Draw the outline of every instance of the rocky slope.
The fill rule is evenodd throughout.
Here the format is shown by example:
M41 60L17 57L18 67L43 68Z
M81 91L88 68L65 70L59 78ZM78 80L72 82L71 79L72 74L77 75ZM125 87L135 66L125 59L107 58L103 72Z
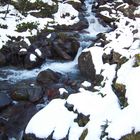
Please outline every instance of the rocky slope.
M97 0L89 2L92 4L92 10L98 18L102 25L110 27L108 31L103 33L99 33L96 38L91 38L86 41L91 41L91 45L83 50L78 59L78 67L82 75L75 80L67 76L49 69L43 71L39 73L35 82L32 78L7 87L7 85L1 86L0 91L0 139L5 139L14 138L18 140L22 139L27 140L47 139L92 140L97 140L101 139L108 140L127 140L140 139L140 124L138 119L140 116L139 104L140 60L140 3L136 0L117 0L113 1L107 0ZM7 5L7 1L0 1L1 5L0 10L0 30L3 34L0 33L0 66L14 66L23 69L33 69L42 65L48 59L66 61L73 60L80 46L79 39L81 42L80 35L85 33L89 24L85 18L85 2L89 1L78 0L54 1L50 0L34 1L35 0L25 1L12 1ZM43 106L49 102L45 107Z

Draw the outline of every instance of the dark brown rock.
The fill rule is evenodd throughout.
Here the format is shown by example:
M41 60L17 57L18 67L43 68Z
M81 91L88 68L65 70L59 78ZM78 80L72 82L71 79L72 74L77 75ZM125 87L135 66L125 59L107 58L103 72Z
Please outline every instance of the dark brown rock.
M82 52L78 59L78 63L79 69L82 75L88 78L89 79L93 80L94 82L95 78L95 74L96 74L93 62L92 61L92 57L90 52L89 51L87 52Z
M49 69L45 70L39 73L36 79L38 81L36 82L43 86L48 86L52 84L58 83L61 76L61 74L53 71Z
M18 86L14 88L11 94L12 99L18 101L22 101L26 100L24 101L36 102L42 98L43 96L43 91L41 87L34 85L36 86L24 85L18 85Z
M48 93L46 93L49 101L51 101L51 100L56 98L59 97L60 94L58 89L50 88L52 89L48 89L46 92Z
M2 125L1 125L0 124L0 130L4 135L8 136L8 139L13 137L14 138L17 140L18 140L22 137L22 133L31 118L37 111L36 107L32 104L27 102L19 102L21 103L14 104L11 106L10 106L1 112L0 113L1 118L3 118L3 120ZM2 126L4 127L1 128L1 127ZM6 139L1 139L4 140Z

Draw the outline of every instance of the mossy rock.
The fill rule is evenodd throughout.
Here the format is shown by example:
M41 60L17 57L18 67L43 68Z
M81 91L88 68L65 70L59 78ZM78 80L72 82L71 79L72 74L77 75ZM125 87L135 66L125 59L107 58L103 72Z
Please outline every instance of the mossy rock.
M79 139L80 140L84 140L88 133L88 129L85 129L82 133Z
M114 85L113 83L112 88L114 92L118 98L119 99L119 103L122 109L128 105L127 100L127 98L125 96L126 90L126 86L123 84L114 82Z
M135 56L135 62L133 66L133 67L137 67L140 66L140 54L135 54L134 58Z
M130 134L128 134L122 137L120 140L140 140L140 132L135 133L133 132Z

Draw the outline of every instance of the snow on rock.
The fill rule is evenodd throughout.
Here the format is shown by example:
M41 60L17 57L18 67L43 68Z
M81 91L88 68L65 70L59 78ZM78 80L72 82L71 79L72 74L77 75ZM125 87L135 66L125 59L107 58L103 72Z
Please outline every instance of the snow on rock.
M34 61L35 62L37 58L36 55L32 54L30 54L30 61Z
M35 49L35 51L39 57L40 55L41 57L42 53L39 49Z
M62 95L64 93L68 93L68 91L64 88L59 88L60 95Z
M67 3L60 3L59 2L58 7L59 5L57 13L54 14L54 19L57 24L62 25L68 25L66 26L71 25L72 25L78 22L79 22L78 13L78 11L73 8L72 5L71 5Z
M68 131L70 127L73 123L73 120L77 115L72 112L69 112L64 106L64 104L67 102L64 100L58 99L54 99L54 100L50 102L50 104L43 109L34 116L33 117L29 123L25 131L25 133L32 133L36 135L36 137L43 138L45 138L50 135L53 131L54 129L53 138L56 139L61 139L65 137L68 132ZM53 114L55 115L52 115ZM43 127L44 126L46 127Z
M87 81L84 81L82 84L82 86L86 87L90 87L91 85L91 83Z
M102 60L103 48L99 47L93 47L89 49L85 49L83 52L91 50L90 51L92 56L92 60L96 70L96 74L100 74L101 70L101 68L103 64Z
M22 50L21 48L19 52L27 52L27 49L26 48L22 48Z

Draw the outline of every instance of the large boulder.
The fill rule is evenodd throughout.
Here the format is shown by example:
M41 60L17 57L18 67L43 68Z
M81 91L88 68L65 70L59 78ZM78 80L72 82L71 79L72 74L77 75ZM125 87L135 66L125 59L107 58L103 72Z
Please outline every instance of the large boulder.
M20 41L20 39L16 40L12 40L7 42L5 46L0 50L0 66L9 65L28 69L32 69L36 67L39 67L44 61L45 63L46 58L50 59L65 60L73 60L75 57L77 53L80 46L80 44L78 40L79 36L77 33L67 32L55 32L48 34L50 33L43 32L32 40L30 38L31 42L31 44L29 47L24 41Z
M19 102L18 104L18 102L15 104L13 104L1 112L0 123L0 138L3 138L0 140L8 140L12 138L12 139L16 139L17 140L21 139L23 130L24 130L30 119L37 111L36 107L32 103L26 102Z
M90 52L89 51L87 52L82 52L78 59L78 63L79 69L82 75L88 78L88 79L95 80L96 73L95 70L94 65L92 61L92 56Z
M25 48L23 49L26 50L28 47L27 43L23 41L12 39L10 40L12 41L8 41L4 47L0 50L0 54L1 60L2 61L1 64L4 65L10 65L19 66L23 66L23 57L25 56L26 52L26 51L23 52L25 53L20 52L22 53L19 53L21 48Z
M12 90L11 94L11 98L14 100L19 101L24 101L37 102L39 100L43 97L43 91L41 87L37 86L23 85L21 85L16 87Z
M38 75L36 81L37 79L37 84L38 82L41 86L45 86L46 87L59 82L60 77L61 79L61 74L57 72L52 71L51 69L46 69L48 70L41 71Z
M65 32L60 32L56 33L52 33L56 35L52 35L56 37L52 39L51 37L51 47L52 59L56 59L55 58L59 59L70 60L74 59L77 53L80 46L80 43L78 41L77 34L73 33Z

